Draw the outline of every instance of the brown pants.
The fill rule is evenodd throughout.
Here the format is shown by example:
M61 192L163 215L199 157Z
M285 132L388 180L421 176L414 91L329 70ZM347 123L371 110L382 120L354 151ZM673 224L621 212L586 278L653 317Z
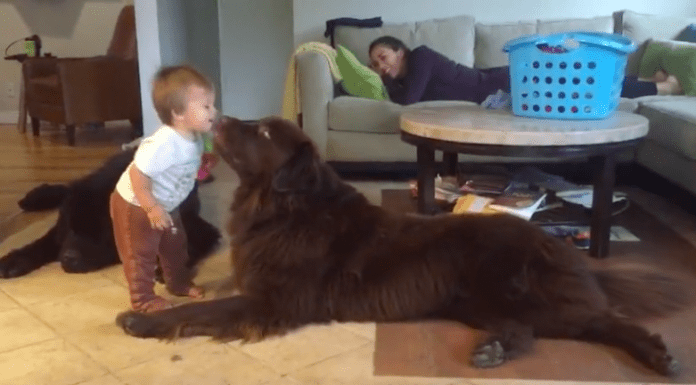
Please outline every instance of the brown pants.
M115 191L110 196L110 213L112 221L116 247L124 269L129 288L131 304L135 311L147 311L150 304L162 301L161 297L156 296L154 292L155 274L158 254L166 286L171 293L177 295L186 295L191 285L191 272L186 266L188 259L186 236L178 209L170 213L175 231L171 228L163 230L152 229L145 210L126 201Z

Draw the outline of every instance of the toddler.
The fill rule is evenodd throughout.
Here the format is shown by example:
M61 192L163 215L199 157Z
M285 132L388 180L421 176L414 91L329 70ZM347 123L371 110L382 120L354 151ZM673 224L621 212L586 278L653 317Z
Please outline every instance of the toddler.
M148 312L165 309L172 306L169 302L154 293L154 280L158 256L167 290L175 295L201 299L204 295L203 289L193 285L191 273L186 266L188 259L186 236L178 210L180 204L193 189L204 150L204 135L210 132L216 115L214 90L211 82L194 68L187 66L162 67L154 77L152 96L154 106L160 119L164 123L156 132L142 140L131 163L121 176L110 198L110 210L117 249L129 287L131 306L135 311Z

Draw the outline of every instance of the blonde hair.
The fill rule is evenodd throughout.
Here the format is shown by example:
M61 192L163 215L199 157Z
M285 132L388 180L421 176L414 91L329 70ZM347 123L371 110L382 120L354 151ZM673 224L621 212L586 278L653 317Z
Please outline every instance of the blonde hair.
M172 112L179 114L184 112L186 108L188 91L191 86L197 86L214 93L214 87L210 80L193 67L185 65L174 66L162 67L155 76L153 82L152 96L154 107L160 119L164 124L171 125L173 120Z

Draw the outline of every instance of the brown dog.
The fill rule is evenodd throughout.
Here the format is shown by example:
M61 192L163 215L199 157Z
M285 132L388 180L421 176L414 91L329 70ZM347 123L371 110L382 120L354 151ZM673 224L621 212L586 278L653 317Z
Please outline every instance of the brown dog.
M471 362L478 367L493 367L529 350L535 337L568 338L598 342L619 347L662 375L675 375L679 364L670 355L660 337L629 321L626 316L658 315L685 306L687 296L678 281L644 268L612 266L591 269L586 256L524 220L506 215L444 215L431 217L391 213L369 203L364 196L343 181L318 156L312 141L294 123L273 117L252 125L225 116L216 130L216 146L222 158L239 174L241 184L234 194L230 226L234 281L241 294L228 298L188 304L151 314L127 312L118 316L117 323L133 336L164 338L199 335L225 339L257 340L267 336L282 334L306 324L336 321L406 321L428 319L450 319L490 331L493 335L476 349Z

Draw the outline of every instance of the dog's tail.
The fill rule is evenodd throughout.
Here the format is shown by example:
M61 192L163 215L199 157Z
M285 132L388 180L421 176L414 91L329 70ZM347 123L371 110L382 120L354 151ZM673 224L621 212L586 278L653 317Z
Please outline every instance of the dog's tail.
M633 318L641 318L668 314L682 309L690 305L695 301L693 291L689 289L688 278L679 273L666 270L660 270L653 266L639 263L621 263L611 265L594 271L600 285L608 297L609 305L619 314Z
M21 209L25 211L40 211L58 208L66 198L69 192L69 186L62 184L43 184L29 191L18 203Z

